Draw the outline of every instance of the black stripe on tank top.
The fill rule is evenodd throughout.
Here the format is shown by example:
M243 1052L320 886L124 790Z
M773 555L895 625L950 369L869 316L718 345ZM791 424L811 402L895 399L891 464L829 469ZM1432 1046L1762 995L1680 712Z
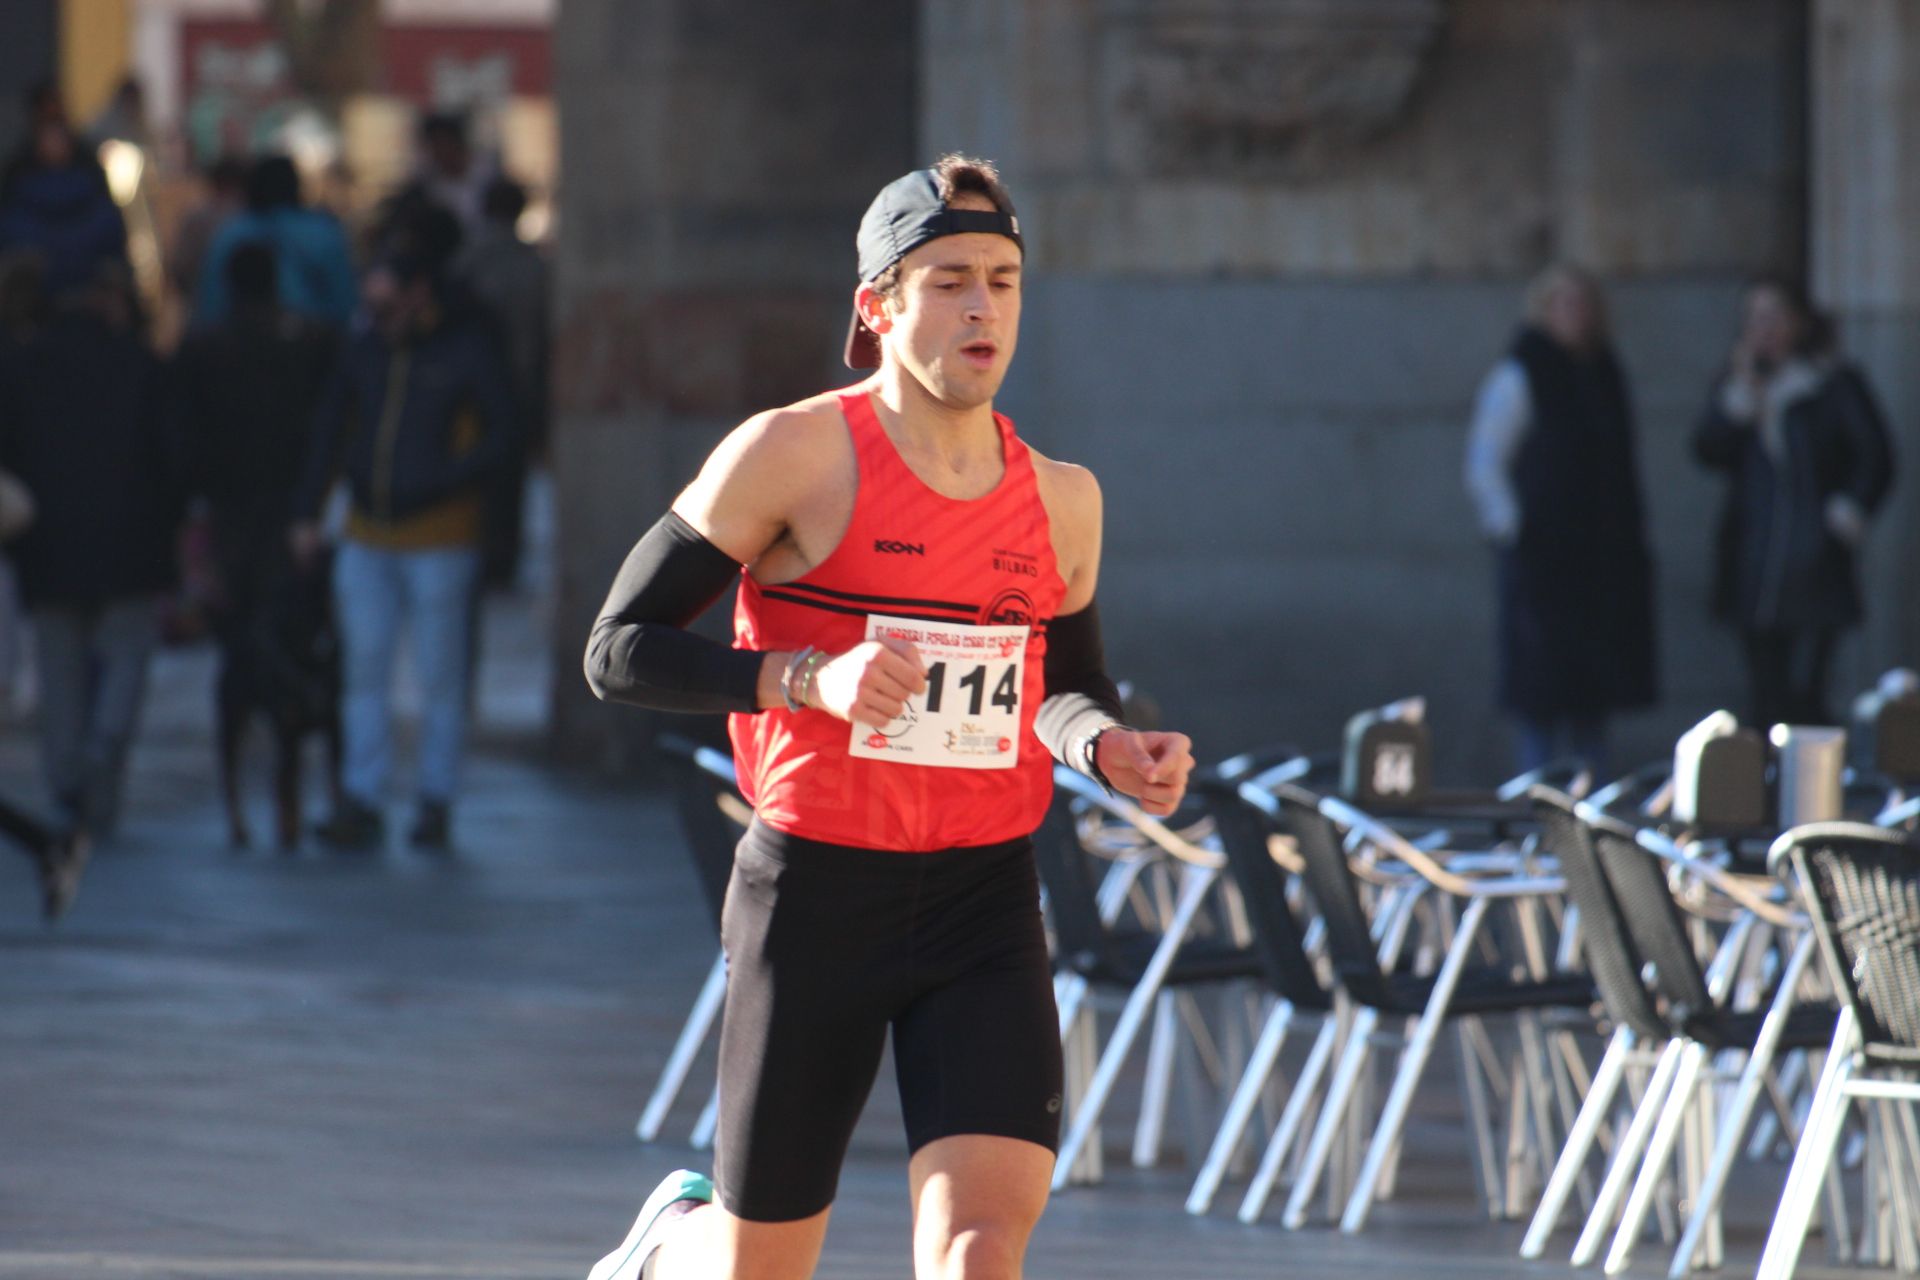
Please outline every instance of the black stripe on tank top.
M972 604L880 595L861 594L831 589L799 581L791 581L762 588L765 593L776 589L788 592L802 592L853 603L945 610L966 613L977 613L979 605Z
M833 604L787 593L778 589L763 588L761 593L764 598L775 599L827 612L865 618L876 612L882 612L887 615L934 623L970 623L979 616L976 609L962 618L896 607L888 607L883 610Z

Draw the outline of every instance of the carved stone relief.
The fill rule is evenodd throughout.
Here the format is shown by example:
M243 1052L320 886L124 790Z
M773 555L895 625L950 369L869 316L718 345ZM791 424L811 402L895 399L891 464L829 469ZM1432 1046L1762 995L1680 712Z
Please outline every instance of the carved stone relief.
M1402 117L1447 20L1449 0L1100 0L1101 76L1108 161L1119 172L1226 178L1303 178L1322 173L1342 148L1378 135Z

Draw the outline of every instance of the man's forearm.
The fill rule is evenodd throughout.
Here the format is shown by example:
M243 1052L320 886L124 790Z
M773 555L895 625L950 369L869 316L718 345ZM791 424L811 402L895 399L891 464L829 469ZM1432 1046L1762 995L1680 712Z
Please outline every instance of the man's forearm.
M617 576L589 638L584 661L585 678L598 697L664 711L692 713L754 712L780 703L779 682L785 656L736 649L685 629L736 581L741 567L671 511L633 547Z
M1035 732L1056 760L1105 784L1093 760L1093 746L1101 731L1124 720L1118 688L1105 671L1097 608L1091 601L1082 611L1055 617L1049 625L1045 661L1045 686L1048 693L1035 718Z

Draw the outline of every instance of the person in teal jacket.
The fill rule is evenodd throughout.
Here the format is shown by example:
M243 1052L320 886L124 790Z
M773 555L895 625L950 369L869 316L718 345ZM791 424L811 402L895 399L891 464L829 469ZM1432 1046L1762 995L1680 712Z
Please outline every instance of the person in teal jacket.
M273 251L278 268L277 293L284 309L344 330L357 309L359 290L347 235L338 220L327 211L301 204L298 172L289 158L272 154L256 161L247 178L247 209L229 218L215 233L201 269L192 315L194 329L213 328L225 322L233 307L227 284L226 262L236 248L246 243L263 243Z

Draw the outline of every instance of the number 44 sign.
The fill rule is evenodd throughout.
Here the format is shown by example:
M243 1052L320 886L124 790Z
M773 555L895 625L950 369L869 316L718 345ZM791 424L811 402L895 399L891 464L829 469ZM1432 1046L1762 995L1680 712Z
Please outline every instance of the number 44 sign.
M888 637L907 641L917 648L927 669L927 691L910 699L902 714L882 729L853 724L849 752L853 757L927 766L980 769L1006 769L1018 763L1021 701L1028 626L974 626L870 614L866 639Z

